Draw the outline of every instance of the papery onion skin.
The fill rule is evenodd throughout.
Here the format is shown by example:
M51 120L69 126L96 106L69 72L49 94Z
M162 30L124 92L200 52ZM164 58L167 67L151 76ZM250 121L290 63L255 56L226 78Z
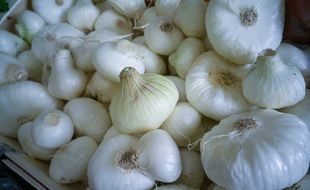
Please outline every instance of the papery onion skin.
M292 185L302 178L306 173L309 167L310 151L310 133L305 123L294 115L281 113L274 110L264 109L260 109L231 116L223 120L209 132L204 135L200 144L202 164L209 179L210 179L219 185L231 190L248 189L282 189Z

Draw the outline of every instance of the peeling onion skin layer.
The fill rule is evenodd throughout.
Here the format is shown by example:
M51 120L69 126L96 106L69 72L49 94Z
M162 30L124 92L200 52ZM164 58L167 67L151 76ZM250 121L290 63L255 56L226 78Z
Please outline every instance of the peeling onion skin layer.
M32 120L36 117L42 112L62 106L61 102L56 99L50 95L45 87L39 83L30 81L24 81L3 85L0 88L0 122L2 126L0 128L0 134L10 137L17 138L17 131L20 126L25 123Z
M254 63L259 52L267 48L276 49L281 43L284 24L284 0L261 0L257 1L241 0L236 1L226 0L210 0L207 10L205 22L209 39L213 47L219 54L232 61L239 64L243 64Z
M201 142L200 147L202 157L201 160L206 173L209 179L210 179L219 185L231 190L250 189L263 189L267 190L280 189L291 186L303 177L306 173L309 167L310 151L310 136L309 131L305 123L294 115L281 113L274 110L263 109L253 111L231 116L223 120L209 132L205 134Z

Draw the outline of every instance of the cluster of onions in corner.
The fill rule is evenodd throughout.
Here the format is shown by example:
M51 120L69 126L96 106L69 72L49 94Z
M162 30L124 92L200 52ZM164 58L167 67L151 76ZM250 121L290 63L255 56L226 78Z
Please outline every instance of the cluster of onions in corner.
M260 0L251 2L219 0L156 0L153 7L149 7L144 0L112 0L102 1L80 0L50 0L45 2L32 0L32 10L26 10L17 16L16 35L0 29L0 124L0 134L13 138L17 138L25 154L50 163L49 175L57 183L68 184L83 180L93 190L110 189L158 189L193 190L203 188L202 184L209 179L214 182L208 189L280 189L297 185L306 186L309 180L306 175L310 160L310 91L305 87L310 86L310 51L282 41L284 22L284 0Z

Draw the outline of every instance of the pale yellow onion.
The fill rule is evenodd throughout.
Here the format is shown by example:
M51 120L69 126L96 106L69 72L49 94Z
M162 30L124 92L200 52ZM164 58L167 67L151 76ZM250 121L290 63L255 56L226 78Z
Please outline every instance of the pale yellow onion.
M146 43L151 50L158 54L163 55L169 55L175 51L183 39L184 37L183 33L177 28L169 18L162 16L161 17L157 17L150 22L144 30L144 34Z
M179 95L179 99L178 102L183 102L187 101L185 89L185 81L182 79L176 76L172 76L172 75L170 76L166 76L168 79L172 81L178 90Z
M57 149L50 149L38 146L39 145L36 145L33 139L31 131L32 126L32 122L30 122L23 124L18 130L17 137L18 135L18 141L22 147L23 152L24 152L30 157L35 158L46 161L50 161L52 158Z
M169 61L176 69L177 74L181 77L179 78L185 79L186 76L188 71L193 64L197 57L204 52L205 48L204 49L204 45L201 40L192 37L188 37L182 41L175 52L169 56Z
M75 137L86 136L90 137L98 143L102 141L104 135L108 128L112 126L110 117L107 111L103 106L103 105L93 99L84 97L80 97L69 101L64 107L64 111L71 119L74 125L74 133Z
M172 112L178 100L178 92L174 84L168 79L160 75L152 73L140 74L133 68L129 67L123 69L120 75L121 81L121 87L112 99L110 107L110 113L113 125L122 132L127 133L136 133L145 132L159 128L162 123L167 119Z

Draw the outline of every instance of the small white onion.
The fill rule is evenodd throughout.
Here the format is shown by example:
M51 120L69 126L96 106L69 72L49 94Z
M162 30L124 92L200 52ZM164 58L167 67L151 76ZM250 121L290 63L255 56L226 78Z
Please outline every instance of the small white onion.
M59 150L57 150L51 161L49 169L49 176L54 180L59 183L64 184L71 183L82 180L87 177L87 171L88 163L91 157L96 150L98 145L94 140L87 136L83 136L73 140L67 144L63 145Z
M100 14L100 15L96 20L95 25L95 29L96 31L103 30L109 30L118 34L123 35L132 33L132 24L130 20L122 15L121 15L112 9L108 9Z
M80 30L86 32L92 31L94 27L95 22L100 13L100 10L95 6L91 0L77 0L77 3L67 11L67 19L70 24Z
M44 64L58 51L66 46L70 45L78 40L82 37L84 37L84 33L82 32L70 25L65 23L58 23L60 24L55 24L47 25L39 32L34 36L32 41L31 50L36 58Z
M185 79L188 71L193 64L197 57L204 52L205 48L204 49L204 45L201 40L192 37L188 37L182 41L175 52L169 56L169 61L175 68L177 73L180 78Z
M18 53L27 49L29 49L29 47L28 43L21 38L12 33L8 32L5 30L0 29L0 52L9 54L13 56L16 56Z
M44 0L46 1L38 0L31 0L32 7L34 11L35 12L39 14L48 24L53 24L57 23L66 22L66 14L69 8L73 6L75 2L75 0Z
M167 131L177 144L179 146L183 147L187 147L202 137L206 129L201 126L201 114L192 107L189 103L181 102L176 105L176 106L174 110L170 115L166 121L162 124L161 129Z
M74 125L75 135L77 137L84 136L88 136L94 139L99 144L102 140L104 134L108 128L112 125L111 122L110 117L106 109L98 102L94 100L89 98L81 97L82 98L77 98L70 101L66 104L64 108L64 112L70 117Z
M22 147L22 149L28 156L42 160L46 161L50 161L52 158L57 149L50 149L38 146L34 141L32 135L31 130L32 132L32 122L30 122L23 124L18 130L18 140Z
M31 11L27 10L24 11L18 15L17 19L17 23L15 26L16 30L20 37L24 39L31 44L33 36L41 30L42 30L45 24L45 21L37 14Z
M156 53L162 55L169 55L175 51L181 42L183 40L184 36L181 31L177 28L169 18L161 16L162 17L157 17L151 21L144 31L145 40L148 47Z
M73 135L74 131L73 125L71 119L64 113L58 110L52 110L41 113L33 122L32 129L32 134L34 141L36 144L45 148L58 148L67 143L70 141Z
M310 58L308 58L306 54L301 50L293 45L288 43L281 43L281 45L276 50L283 62L284 63L287 65L292 66L296 66L300 71L306 80L310 78Z

